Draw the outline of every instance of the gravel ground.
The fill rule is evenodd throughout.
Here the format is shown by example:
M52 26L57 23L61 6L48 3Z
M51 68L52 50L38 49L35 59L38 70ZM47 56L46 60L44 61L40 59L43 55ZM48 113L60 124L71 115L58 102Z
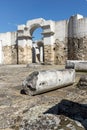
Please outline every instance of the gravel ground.
M51 65L39 65L37 66L33 65L26 67L26 65L2 65L4 66L0 66L0 130L4 130L2 129L9 130L56 130L82 130L86 129L86 124L87 120L86 117L81 116L81 113L83 113L82 108L80 112L80 116L75 117L75 118L71 116L65 116L67 115L63 113L61 116L60 113L56 112L58 108L54 107L57 103L57 106L62 100L69 101L67 102L72 101L74 105L76 103L83 104L87 105L87 92L86 87L84 91L84 89L79 89L77 86L79 79L82 75L86 75L87 73L79 73L81 72L76 73L76 81L73 85L52 91L42 94L34 96L30 96L23 94L21 94L22 86L22 81L32 72L36 70L40 70L55 69L63 69L64 67L65 66ZM54 111L49 114L50 113L45 113L50 109L51 109ZM77 109L76 114L77 115L79 107L78 106L76 108L72 108L72 110L73 112L73 109ZM69 108L71 104L69 105L67 105L68 107ZM84 108L84 106L81 107ZM71 113L70 113L71 115L73 114ZM55 111L56 113L53 112ZM66 108L66 104L65 107Z

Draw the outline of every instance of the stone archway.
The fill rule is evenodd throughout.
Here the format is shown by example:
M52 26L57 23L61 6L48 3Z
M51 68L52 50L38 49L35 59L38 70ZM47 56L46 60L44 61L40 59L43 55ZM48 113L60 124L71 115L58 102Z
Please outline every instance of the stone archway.
M54 38L54 22L49 20L50 21L47 21L41 18L37 19L35 19L33 20L27 21L26 25L19 25L18 28L18 57L19 63L32 63L32 41L33 43L32 39L32 35L35 29L39 28L40 26L43 30L43 32L42 35L43 35L44 51L43 49L44 53L43 52L44 56L44 60L41 61L43 61L52 63L54 62L53 53L53 44L55 39Z
M38 29L42 29L43 32L43 30L40 24L35 24L31 26L30 32L32 39L31 38L32 42L32 63L43 63L44 61L43 57L44 53L44 48L43 50L44 46L44 42L42 37L41 36L39 40L37 39L33 40L35 37L35 35L33 35L36 30ZM40 33L42 33L41 31ZM34 37L33 38L33 36L34 36Z

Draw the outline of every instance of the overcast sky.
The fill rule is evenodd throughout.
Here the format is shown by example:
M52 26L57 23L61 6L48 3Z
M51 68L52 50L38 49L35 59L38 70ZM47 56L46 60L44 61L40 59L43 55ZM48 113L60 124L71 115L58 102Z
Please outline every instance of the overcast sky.
M69 19L70 16L79 13L77 14L81 14L85 17L87 17L87 0L0 0L0 33L11 31L13 31L17 30L17 25L21 24L25 24L27 20L29 20L42 17L43 18L47 20L51 19L52 20L56 21L60 20Z

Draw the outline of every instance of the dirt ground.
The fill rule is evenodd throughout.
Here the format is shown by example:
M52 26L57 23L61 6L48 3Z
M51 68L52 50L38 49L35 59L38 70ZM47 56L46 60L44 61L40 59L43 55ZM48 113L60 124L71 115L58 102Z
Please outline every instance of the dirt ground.
M48 110L48 109L56 104L57 104L62 100L64 99L76 102L83 104L87 104L87 91L86 89L84 90L78 88L77 85L78 82L81 75L86 75L87 73L81 72L76 72L76 81L73 85L69 86L59 89L42 94L34 96L30 96L23 94L21 94L22 86L22 81L32 72L36 70L43 70L52 69L63 69L64 67L65 66L51 65L43 65L35 66L31 65L31 67L26 67L26 65L1 65L0 68L0 130L7 129L5 130L10 130L14 129L18 130L18 125L21 120L25 117L27 116L26 113L28 110L28 117L29 115L31 119L29 120L32 120L38 117L38 115L39 115Z

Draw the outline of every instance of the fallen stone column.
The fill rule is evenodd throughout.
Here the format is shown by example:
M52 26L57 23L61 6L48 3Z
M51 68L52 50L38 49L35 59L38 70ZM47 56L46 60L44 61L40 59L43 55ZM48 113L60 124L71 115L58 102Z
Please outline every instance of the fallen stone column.
M79 60L68 60L67 59L65 68L69 69L70 68L77 70L87 70L87 61Z
M56 70L40 71L36 71L30 74L23 82L23 90L24 90L26 94L30 95L34 95L46 92L52 90L63 87L69 85L73 84L75 81L75 70L71 69L66 69L64 70Z
M78 62L80 63L76 63L75 66L75 70L78 71L87 71L87 62Z

